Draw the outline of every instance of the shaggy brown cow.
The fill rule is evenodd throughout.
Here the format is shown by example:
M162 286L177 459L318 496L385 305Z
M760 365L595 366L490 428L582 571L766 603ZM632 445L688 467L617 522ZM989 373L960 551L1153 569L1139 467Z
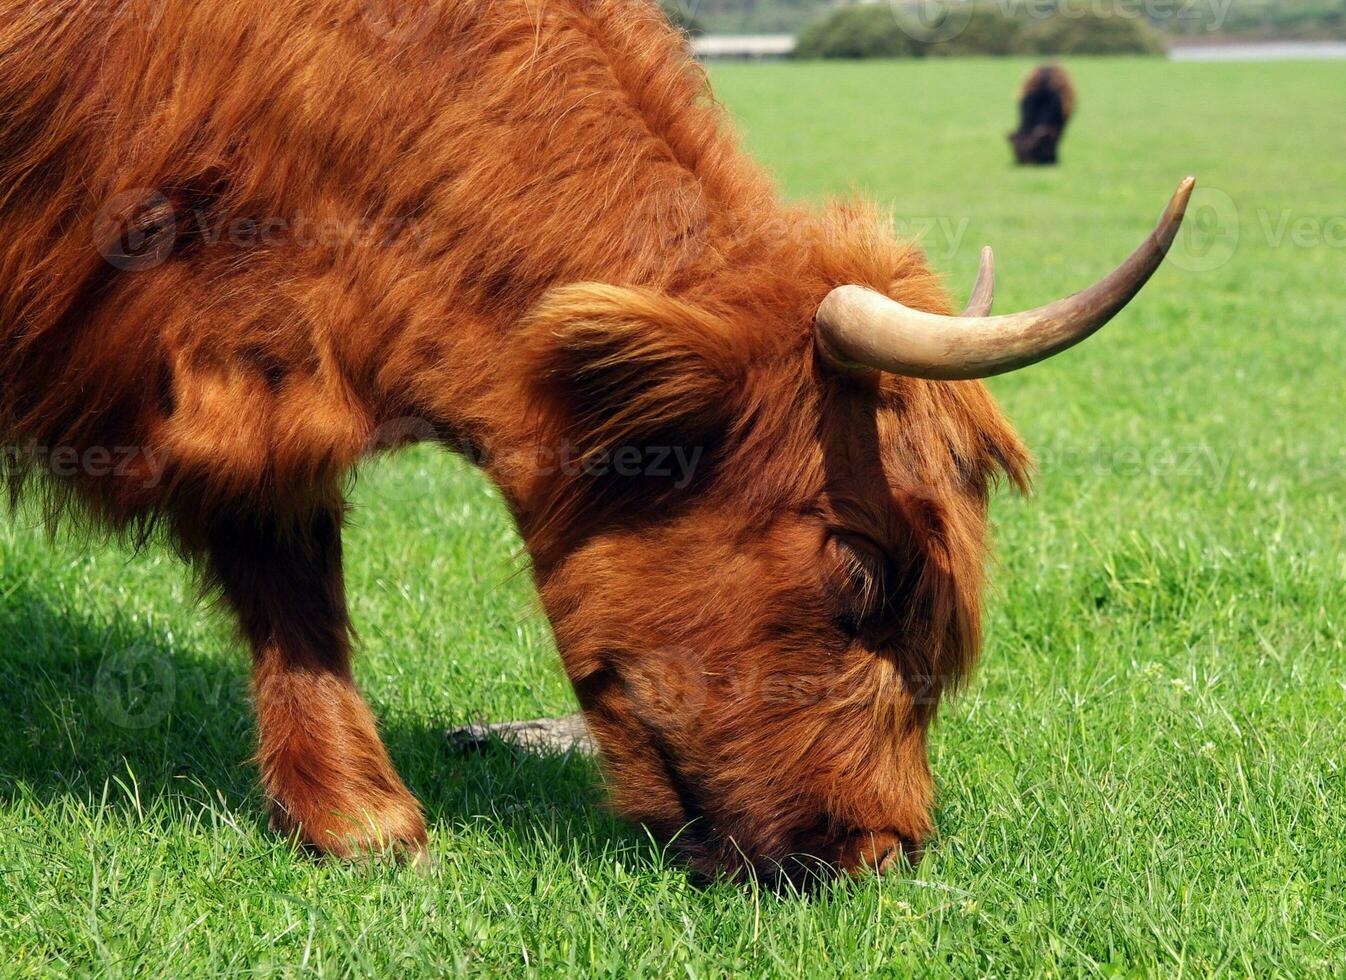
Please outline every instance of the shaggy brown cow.
M987 496L999 473L1024 486L1026 454L977 378L1031 363L1077 342L1122 308L1162 259L1191 186L1185 183L1156 233L1119 272L1079 296L1030 313L988 319L989 276L959 318L917 249L894 240L873 208L845 203L820 212L783 205L760 170L736 150L705 82L655 8L633 0L426 0L393 18L373 0L5 0L0 18L0 423L11 445L12 486L40 474L52 507L140 537L161 528L233 608L253 655L261 775L279 827L319 850L345 856L380 847L420 856L427 837L420 806L395 772L352 675L341 553L345 480L371 451L430 437L470 453L502 490L527 545L541 598L622 812L672 839L703 869L770 869L797 853L856 870L916 848L931 829L926 731L941 693L965 674L977 654Z
M1059 143L1074 111L1075 93L1069 77L1063 68L1053 65L1045 65L1034 70L1025 80L1020 95L1020 122L1017 130L1009 135L1018 164L1052 165L1057 163Z

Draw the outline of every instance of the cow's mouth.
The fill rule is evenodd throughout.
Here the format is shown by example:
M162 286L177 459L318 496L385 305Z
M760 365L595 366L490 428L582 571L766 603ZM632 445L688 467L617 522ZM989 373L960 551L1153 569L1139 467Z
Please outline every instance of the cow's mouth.
M624 776L651 790L656 783L662 792L646 792L646 798L633 800L618 786L614 788L619 806L626 816L648 827L659 840L672 846L700 877L710 878L734 873L742 858L735 848L728 848L738 860L728 859L714 831L713 807L708 804L697 780L688 771L689 767L666 732L639 710L626 683L615 668L605 668L576 683L575 689L598 750L618 779Z
M723 812L706 796L704 782L696 778L695 766L679 753L680 737L643 716L618 671L607 667L574 685L596 744L615 780L614 798L624 815L648 827L657 838L677 852L702 884L718 879L740 880L749 876L770 887L807 888L837 876L890 872L920 860L919 844L895 829L862 829L840 826L826 816L783 839L773 835L772 843L751 837L752 819L733 819L732 825L750 830L746 840L723 831Z

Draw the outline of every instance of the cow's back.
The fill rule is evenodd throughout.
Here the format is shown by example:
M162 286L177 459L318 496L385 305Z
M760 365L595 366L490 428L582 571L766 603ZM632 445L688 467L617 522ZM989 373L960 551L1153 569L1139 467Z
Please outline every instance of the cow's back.
M217 509L257 498L282 511L336 493L348 468L403 419L413 434L449 432L481 414L512 325L547 287L588 278L678 290L742 260L772 216L770 188L733 148L677 36L644 1L383 4L380 0L72 0L56 4L9 4L0 21L0 427L33 468L47 470L52 451L139 447L143 462L115 475L83 465L63 480L114 525L166 512L186 537ZM411 6L399 22L384 12Z

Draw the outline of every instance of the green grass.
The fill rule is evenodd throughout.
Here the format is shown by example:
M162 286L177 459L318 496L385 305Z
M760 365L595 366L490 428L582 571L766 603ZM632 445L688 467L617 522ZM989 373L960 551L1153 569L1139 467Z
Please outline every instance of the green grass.
M719 93L792 197L858 190L891 202L898 218L934 220L926 245L960 297L970 285L980 244L997 245L1003 309L1040 302L1088 283L1138 243L1180 176L1195 171L1206 188L1195 215L1216 241L1193 240L1117 323L1081 349L993 386L1042 463L1035 497L996 501L999 548L984 664L968 691L945 709L933 736L939 836L916 875L841 886L810 901L721 885L700 891L639 832L603 815L596 773L585 760L455 756L440 734L453 724L567 711L573 706L498 495L458 461L420 449L362 475L347 572L363 649L358 669L400 768L428 808L437 867L428 874L311 862L266 833L253 777L245 660L218 616L201 612L173 559L63 542L54 548L20 520L0 526L0 973L98 974L516 972L607 974L1317 974L1346 972L1346 655L1346 451L1341 429L1346 413L1346 64L1178 65L1146 60L1073 63L1082 108L1056 171L1013 170L1003 137L1023 62L733 66L713 70ZM1283 216L1318 224L1336 244L1273 239ZM119 677L138 664L145 699L127 704Z

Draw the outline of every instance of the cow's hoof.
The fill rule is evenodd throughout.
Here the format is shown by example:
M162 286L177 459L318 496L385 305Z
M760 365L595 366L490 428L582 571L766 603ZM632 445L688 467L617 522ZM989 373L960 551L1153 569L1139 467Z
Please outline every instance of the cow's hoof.
M350 862L389 860L419 869L428 869L431 865L426 828L419 806L412 796L405 799L394 797L380 801L376 806L335 808L309 805L298 816L295 809L278 802L272 803L270 825L272 831L284 835L312 853Z

